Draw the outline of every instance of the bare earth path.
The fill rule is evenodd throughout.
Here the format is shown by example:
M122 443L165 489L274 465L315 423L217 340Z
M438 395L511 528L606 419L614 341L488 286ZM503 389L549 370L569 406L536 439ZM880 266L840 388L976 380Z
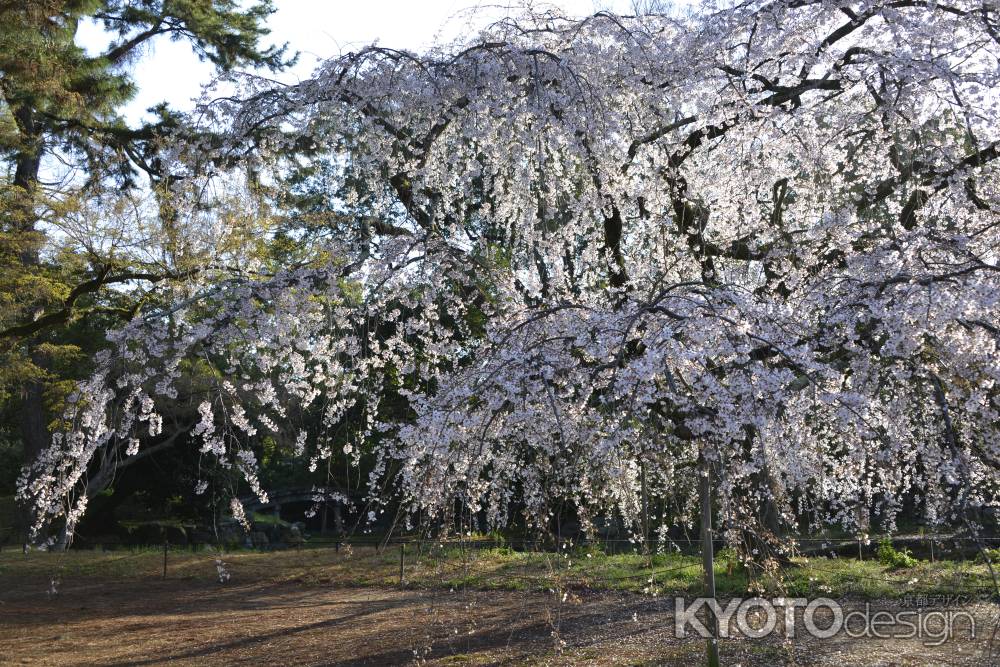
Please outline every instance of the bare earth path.
M75 665L241 665L392 665L396 664L471 665L530 664L577 665L698 665L703 651L702 639L674 639L672 602L627 594L600 593L569 595L562 604L558 595L517 592L428 591L333 587L290 583L219 584L202 580L133 581L83 581L63 586L55 596L46 594L46 581L0 579L0 664ZM924 646L920 640L855 640L845 637L783 644L777 637L760 640L734 639L723 642L725 665L823 665L871 667L897 665L997 665L984 655L996 610L986 605L972 608L982 620L979 639L972 641L964 636L936 648Z

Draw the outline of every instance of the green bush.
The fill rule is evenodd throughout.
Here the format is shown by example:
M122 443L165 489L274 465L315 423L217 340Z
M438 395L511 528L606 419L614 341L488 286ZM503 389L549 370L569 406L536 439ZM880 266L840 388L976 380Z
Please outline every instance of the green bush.
M903 569L915 567L918 562L911 554L908 549L897 550L893 546L889 538L883 538L879 543L877 553L877 557L880 563L892 569Z
M986 553L979 553L977 556L977 561L982 562L987 561L983 556L988 557L989 561L994 564L1000 563L1000 548L987 548L982 550Z

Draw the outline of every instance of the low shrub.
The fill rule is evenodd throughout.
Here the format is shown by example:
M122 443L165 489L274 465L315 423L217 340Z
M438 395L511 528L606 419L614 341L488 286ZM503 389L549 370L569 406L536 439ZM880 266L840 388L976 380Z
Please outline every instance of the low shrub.
M918 563L917 559L913 557L908 549L904 549L898 550L894 548L889 538L884 538L879 543L877 554L877 558L881 564L891 569L903 569L915 567Z

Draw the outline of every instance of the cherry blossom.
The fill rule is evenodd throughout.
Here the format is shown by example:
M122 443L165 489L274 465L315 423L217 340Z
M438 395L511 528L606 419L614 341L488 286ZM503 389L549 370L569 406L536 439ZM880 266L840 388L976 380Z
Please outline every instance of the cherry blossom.
M643 494L671 501L682 521L693 521L700 460L709 464L727 526L743 527L771 505L788 523L802 518L854 527L866 511L891 524L904 501L915 500L930 521L955 521L965 509L997 507L1000 460L1000 310L1000 189L998 185L1000 12L979 2L860 2L788 0L716 5L683 15L561 17L529 14L490 25L471 37L418 54L375 45L328 61L308 81L289 87L247 75L233 77L240 95L220 95L199 111L203 124L228 132L223 146L194 143L170 147L178 160L216 158L177 193L194 221L214 194L252 181L278 187L296 166L322 166L322 189L344 220L322 266L294 267L259 280L206 269L182 287L164 286L164 304L109 335L109 347L65 416L68 427L23 478L21 494L35 504L41 524L64 515L71 529L85 508L87 467L117 444L161 432L157 408L176 397L182 359L198 359L216 371L192 432L205 454L239 470L259 495L253 437L282 430L311 463L374 446L373 503L389 487L413 513L448 518L456 500L499 527L517 510L530 525L546 526L559 507L573 506L584 524L613 513L638 526ZM292 416L308 410L320 415L318 431L300 430ZM405 412L381 405L388 394L405 401Z

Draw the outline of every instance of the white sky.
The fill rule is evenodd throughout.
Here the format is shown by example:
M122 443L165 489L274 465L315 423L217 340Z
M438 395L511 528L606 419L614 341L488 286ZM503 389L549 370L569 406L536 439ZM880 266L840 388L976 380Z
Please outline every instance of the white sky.
M267 23L272 32L267 39L274 43L288 42L290 50L301 52L299 62L294 69L281 75L281 80L294 81L307 78L318 62L376 41L383 45L418 51L435 41L435 36L452 37L465 28L467 22L457 16L477 4L484 4L486 13L497 17L506 12L496 4L477 3L471 0L275 0L276 11ZM192 100L212 77L212 64L199 62L187 43L158 38L132 66L139 89L137 96L125 109L126 118L134 121L142 117L146 109L162 101L168 101L174 109L189 110L193 105ZM547 4L561 8L565 14L583 16L604 8L627 14L631 6L630 0L550 0ZM108 43L108 38L96 24L81 24L76 41L89 50L98 51Z

